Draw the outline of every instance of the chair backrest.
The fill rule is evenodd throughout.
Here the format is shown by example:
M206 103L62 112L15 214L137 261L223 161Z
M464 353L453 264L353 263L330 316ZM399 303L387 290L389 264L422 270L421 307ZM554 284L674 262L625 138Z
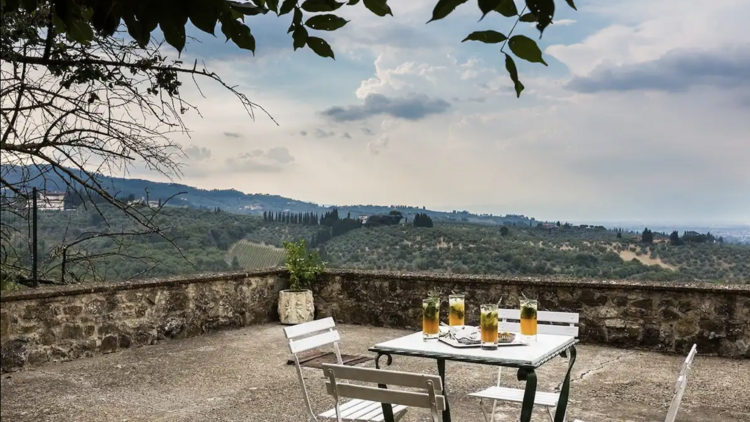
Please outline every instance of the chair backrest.
M548 312L550 311L537 311L537 317L538 327L537 332L541 334L564 335L578 337L579 333L579 328L578 326L580 318L578 313ZM498 309L499 327L502 331L520 332L520 309Z
M284 334L288 341L289 348L293 358L303 392L303 398L309 414L313 421L317 420L310 401L300 363L298 353L326 346L332 345L339 365L343 363L342 358L338 344L340 337L338 332L335 328L335 323L332 317L322 319L295 325L284 328Z
M678 376L673 397L666 417L665 422L674 422L676 418L682 399L687 387L688 375L692 365L692 363L697 353L697 345L694 343L682 366Z
M328 394L332 395L336 401L337 416L340 416L339 399L345 397L384 403L424 408L430 409L433 421L439 422L439 412L445 410L446 406L442 383L439 376L373 369L330 364L323 364L323 371L326 378L326 387ZM352 384L346 381L357 381L366 383L415 388L423 391L407 391Z

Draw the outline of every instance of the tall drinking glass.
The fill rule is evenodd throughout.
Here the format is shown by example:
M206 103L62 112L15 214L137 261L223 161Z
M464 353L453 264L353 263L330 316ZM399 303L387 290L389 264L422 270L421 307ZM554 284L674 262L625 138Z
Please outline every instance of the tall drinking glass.
M449 297L449 326L461 326L465 325L465 295L461 294L451 294Z
M423 300L423 340L437 340L439 336L439 310L440 302L439 297L431 297Z
M497 304L485 304L480 306L480 322L481 344L481 348L485 350L493 350L497 349L498 333L498 313Z
M537 339L537 314L538 304L537 300L524 298L520 300L520 316L521 336L521 340L528 343L534 343Z

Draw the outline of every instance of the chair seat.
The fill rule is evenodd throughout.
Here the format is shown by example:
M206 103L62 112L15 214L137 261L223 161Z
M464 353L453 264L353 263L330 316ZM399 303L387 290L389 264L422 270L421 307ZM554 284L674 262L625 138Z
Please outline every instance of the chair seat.
M469 396L489 399L515 402L522 403L525 391L522 389L518 389L502 387L491 387L479 392L469 394ZM534 404L537 405L552 407L556 407L559 400L559 393L553 393L536 391Z
M341 412L342 420L353 421L366 421L379 422L384 421L384 417L381 403L365 400L355 399L342 404L339 408ZM395 405L391 408L393 409L394 419L399 420L404 414L409 407L401 405ZM334 408L318 415L318 417L336 419L336 409Z

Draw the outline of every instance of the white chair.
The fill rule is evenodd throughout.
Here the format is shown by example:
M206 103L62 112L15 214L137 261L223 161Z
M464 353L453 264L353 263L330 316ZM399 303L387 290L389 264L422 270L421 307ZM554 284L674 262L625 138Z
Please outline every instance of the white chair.
M697 353L697 346L695 343L691 349L682 366L676 382L672 400L666 417L664 422L674 422L676 418L683 396L687 386L687 381L689 372L692 366L692 363ZM584 422L577 419L573 422Z
M380 412L368 420L383 420L381 403L357 399L353 400L341 406L341 414L337 416L337 412L335 408L316 416L312 407L299 360L298 353L310 350L332 345L339 365L343 363L338 343L340 337L333 320L333 318L327 318L283 328L285 335L289 342L289 348L293 356L300 383L302 387L304 401L312 421L317 421L317 418L345 420L364 420L362 419L353 419L362 415L360 411L368 410L372 412L376 411ZM407 410L406 406L397 406L392 409L395 420L399 420Z
M361 368L330 364L323 364L323 373L327 377L326 384L327 392L336 400L335 413L338 421L346 420L369 421L384 421L382 406L387 403L393 405L394 414L399 407L405 409L409 406L430 409L432 422L439 422L439 413L445 410L446 403L442 390L442 383L439 376L408 373L367 368ZM407 391L381 388L371 386L350 384L346 381L356 381L387 386L397 386L421 389L421 391ZM358 409L355 414L350 411L354 406L349 404L358 400L365 400L369 403L378 402L378 408L366 408ZM356 399L342 405L338 403L341 397L347 397Z
M486 421L493 422L497 401L506 401L518 403L523 403L524 389L501 387L501 367L498 367L497 386L488 388L479 392L469 394L469 396L480 398L480 407ZM537 332L541 334L563 335L577 337L579 333L579 313L569 313L538 311L537 316L538 327ZM499 330L511 332L520 333L520 309L498 309ZM559 401L560 393L536 391L534 404L546 408L550 420L554 421L554 415L551 410L556 407ZM489 418L484 408L483 403L484 399L493 400L492 410ZM551 325L550 323L561 324L565 325Z

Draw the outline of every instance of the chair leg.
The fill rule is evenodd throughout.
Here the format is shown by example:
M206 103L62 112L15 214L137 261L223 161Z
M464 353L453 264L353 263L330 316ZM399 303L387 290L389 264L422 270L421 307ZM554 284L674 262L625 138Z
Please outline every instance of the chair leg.
M555 416L553 412L552 411L553 408L551 407L546 407L547 411L549 417L551 422L554 422L554 418ZM567 415L564 415L563 418L563 422L565 422L567 418Z
M493 422L488 416L484 408L483 401L484 400L480 398L479 406L481 410L485 420L485 422ZM492 416L493 420L494 418L494 413Z

